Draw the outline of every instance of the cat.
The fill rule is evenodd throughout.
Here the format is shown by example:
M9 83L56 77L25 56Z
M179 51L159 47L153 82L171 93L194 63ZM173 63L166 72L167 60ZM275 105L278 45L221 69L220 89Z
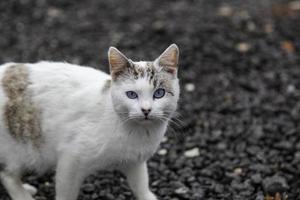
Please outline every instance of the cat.
M52 169L56 170L55 180L56 184L56 200L76 200L79 193L80 186L85 177L97 170L106 169L118 170L125 174L131 189L138 200L156 200L157 198L149 188L148 174L146 162L155 152L164 136L169 122L176 109L180 91L178 76L177 78L179 50L176 44L171 44L156 60L150 62L143 61L135 62L129 59L115 47L109 47L108 58L110 69L110 75L98 70L88 67L56 62L22 63L7 63L0 66L0 180L13 200L33 200L36 189L28 184L22 184L20 177L28 170L41 174Z

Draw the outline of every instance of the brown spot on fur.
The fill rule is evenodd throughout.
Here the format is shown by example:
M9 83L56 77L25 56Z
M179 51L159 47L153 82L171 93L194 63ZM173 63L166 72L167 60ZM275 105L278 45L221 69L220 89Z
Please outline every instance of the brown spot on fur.
M2 80L2 84L8 98L7 102L4 109L4 117L6 121L7 126L10 133L16 140L24 142L31 142L35 147L39 144L41 136L41 130L39 120L39 111L34 105L31 98L30 94L27 89L29 83L28 70L25 65L19 64L9 66L6 70Z

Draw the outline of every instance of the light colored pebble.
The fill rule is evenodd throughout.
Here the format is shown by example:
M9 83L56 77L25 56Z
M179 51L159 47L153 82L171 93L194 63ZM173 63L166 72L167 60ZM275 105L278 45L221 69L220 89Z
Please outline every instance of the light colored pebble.
M162 156L167 154L167 150L165 149L160 149L158 152L159 155L163 155Z
M241 175L243 171L242 168L238 168L240 167L234 169L234 174L237 175Z
M184 154L186 157L191 158L199 156L200 154L199 148L195 147L195 148L185 151Z
M240 52L244 53L249 51L251 47L251 45L250 44L245 42L240 42L242 43L238 43L236 46L236 49Z
M242 19L249 19L250 17L250 15L248 11L246 10L242 10L238 12L237 15Z
M187 83L185 86L185 90L189 92L193 92L195 89L195 85L192 83Z
M220 7L219 6L218 13L219 16L228 17L233 15L233 11L232 7L231 7L227 5L224 5Z
M290 9L296 11L300 11L300 1L298 0L296 1L292 1L288 3L290 4L288 4Z
M48 187L52 185L48 182L43 183L46 184L44 185Z
M267 24L265 24L264 29L265 32L268 33L272 33L274 31L274 27L273 24L269 23Z
M52 18L56 18L61 16L62 14L62 10L58 9L59 8L50 7L49 9L48 7L47 15Z
M190 190L186 187L181 187L175 190L176 195L177 194L185 194Z
M288 93L294 93L296 89L294 85L288 85L287 90Z
M256 26L255 23L251 22L250 21L247 25L247 29L250 31L255 31L256 30Z
M162 144L163 143L168 141L168 137L164 136L162 140Z
M27 183L23 184L23 188L27 191L33 196L37 194L38 191L37 190L35 187L29 184L25 184Z

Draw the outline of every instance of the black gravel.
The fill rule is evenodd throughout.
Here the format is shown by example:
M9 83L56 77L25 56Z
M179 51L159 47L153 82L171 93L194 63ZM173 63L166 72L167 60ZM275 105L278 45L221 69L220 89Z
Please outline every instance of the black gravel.
M300 53L300 11L286 1L264 0L260 1L242 0L221 1L213 0L174 0L135 1L115 0L106 1L92 0L88 1L70 0L10 0L0 2L0 61L33 62L41 60L67 61L73 63L88 65L108 71L106 56L108 46L116 46L135 60L154 59L170 44L174 42L178 44L181 51L179 75L181 79L182 91L179 112L181 116L174 123L161 147L167 151L155 155L149 162L151 186L160 199L169 200L201 199L210 200L222 199L229 200L262 200L266 197L271 198L279 195L284 199L300 199ZM82 187L80 199L124 200L133 198L123 175L117 172L101 172L88 178ZM38 178L32 174L24 178L39 189L36 199L53 199L54 195L53 175L49 174ZM1 185L0 192L0 199L9 199ZM185 151L192 150L196 153L199 148L199 156L190 155Z

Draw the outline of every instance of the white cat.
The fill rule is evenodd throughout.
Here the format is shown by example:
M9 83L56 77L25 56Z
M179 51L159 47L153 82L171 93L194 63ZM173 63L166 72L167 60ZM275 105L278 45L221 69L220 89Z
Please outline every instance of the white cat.
M0 180L13 200L33 200L32 195L36 192L34 187L27 184L23 185L20 178L24 171L29 170L41 173L51 169L56 169L56 200L76 200L81 184L86 176L100 169L114 169L119 170L125 174L134 193L139 200L153 200L157 199L149 188L147 167L146 162L157 149L167 128L168 122L176 109L179 96L179 85L177 75L177 70L179 51L176 45L172 44L153 62L134 62L126 57L114 47L109 48L108 55L111 76L103 72L90 68L65 63L45 62L30 64L8 63L0 66Z

